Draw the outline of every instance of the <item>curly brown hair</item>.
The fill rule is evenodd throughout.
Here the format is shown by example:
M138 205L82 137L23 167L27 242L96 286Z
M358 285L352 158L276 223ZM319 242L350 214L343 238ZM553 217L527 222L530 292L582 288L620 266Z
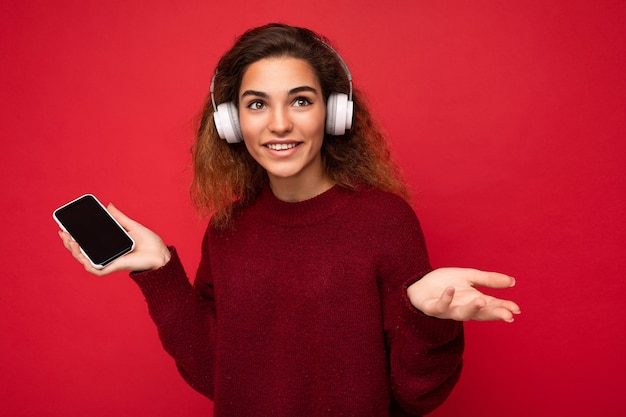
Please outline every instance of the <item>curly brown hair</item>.
M214 96L217 103L232 101L238 108L238 95L241 82L246 69L253 63L269 57L290 57L307 61L319 79L325 102L331 93L347 93L351 87L340 57L330 48L328 40L308 29L274 23L249 30L239 37L232 48L219 60L214 79ZM213 212L213 225L220 227L229 226L235 202L245 205L254 199L269 181L266 172L251 156L243 143L231 144L220 138L213 122L214 107L209 94L201 114L195 142L192 150L194 175L191 190L192 199L196 207L207 214ZM397 166L392 159L385 136L374 121L360 92L353 89L354 113L353 127L341 136L325 135L321 150L323 165L327 176L341 187L352 188L364 183L399 195L409 200L408 188Z

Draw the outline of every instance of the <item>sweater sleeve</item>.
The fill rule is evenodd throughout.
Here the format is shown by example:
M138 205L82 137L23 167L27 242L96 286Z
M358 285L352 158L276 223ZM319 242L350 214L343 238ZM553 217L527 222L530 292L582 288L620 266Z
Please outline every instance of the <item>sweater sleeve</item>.
M209 271L206 244L203 244L203 252L195 283L191 285L174 247L170 249L172 256L168 264L157 270L135 273L131 273L131 277L138 285L146 300L151 318L156 325L161 342L167 353L172 356L181 375L190 386L212 400L214 389L213 377L214 373L215 307L211 280L207 278ZM202 280L197 278L203 276Z
M406 292L408 286L423 276L431 270L423 234L415 213L408 205L395 205L383 232L384 239L381 243L383 256L379 272L386 342L388 346L393 397L392 410L391 415L422 415L430 412L443 403L459 379L462 365L462 355L464 347L463 326L460 322L436 319L425 315L411 305Z

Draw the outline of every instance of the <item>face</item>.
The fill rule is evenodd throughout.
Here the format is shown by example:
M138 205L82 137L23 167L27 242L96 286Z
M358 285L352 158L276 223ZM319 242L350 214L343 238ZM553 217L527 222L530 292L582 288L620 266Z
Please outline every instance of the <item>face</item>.
M323 170L320 151L324 136L324 128L326 111L320 84L316 75L311 67L306 61L289 57L263 59L250 65L244 74L239 92L239 113L241 129L247 149L255 160L267 171L272 189L278 197L277 191L301 190L312 196L320 193L328 182Z

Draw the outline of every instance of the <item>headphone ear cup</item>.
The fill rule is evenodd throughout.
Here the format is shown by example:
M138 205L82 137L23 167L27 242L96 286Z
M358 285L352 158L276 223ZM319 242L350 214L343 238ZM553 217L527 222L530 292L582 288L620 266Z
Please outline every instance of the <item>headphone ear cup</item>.
M226 102L217 106L217 110L213 113L215 126L220 138L224 139L229 143L237 143L243 141L243 137L240 126L238 116L238 111L233 102Z
M326 131L327 134L337 136L344 135L348 129L352 127L354 107L353 101L349 100L347 94L338 93L334 93L329 96L327 104Z

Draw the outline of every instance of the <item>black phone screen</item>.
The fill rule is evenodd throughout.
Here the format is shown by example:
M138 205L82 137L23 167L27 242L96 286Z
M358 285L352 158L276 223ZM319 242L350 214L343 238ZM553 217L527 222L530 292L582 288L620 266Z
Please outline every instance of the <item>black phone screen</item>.
M104 266L120 256L132 250L134 243L125 231L119 226L102 205L98 202L94 196L88 194L77 199L56 210L54 214L55 219L60 223L79 245L85 254L95 265Z

